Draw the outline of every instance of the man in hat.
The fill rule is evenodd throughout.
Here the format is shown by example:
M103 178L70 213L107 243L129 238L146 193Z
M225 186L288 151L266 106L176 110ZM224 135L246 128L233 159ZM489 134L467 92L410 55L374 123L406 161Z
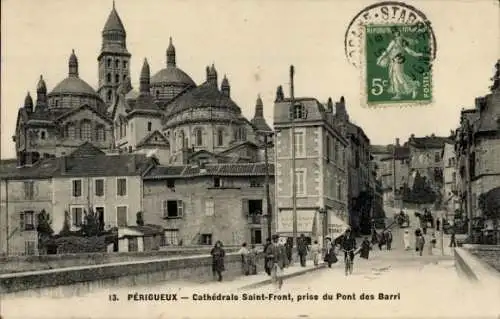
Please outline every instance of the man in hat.
M285 265L286 261L286 252L284 246L279 243L279 235L276 234L272 236L272 244L267 247L265 254L267 259L269 263L269 267L271 271L271 277L274 284L280 289L283 283L283 278L282 280L283 273L283 269Z

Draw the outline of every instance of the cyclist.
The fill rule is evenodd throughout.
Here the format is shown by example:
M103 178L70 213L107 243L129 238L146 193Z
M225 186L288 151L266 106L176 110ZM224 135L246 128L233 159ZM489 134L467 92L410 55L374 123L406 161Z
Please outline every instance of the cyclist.
M348 260L348 253L349 255L350 265L346 265L346 274L347 276L350 272L352 275L353 267L353 262L356 248L356 241L350 229L347 229L340 242L340 247L343 249L344 253L344 259L346 263Z

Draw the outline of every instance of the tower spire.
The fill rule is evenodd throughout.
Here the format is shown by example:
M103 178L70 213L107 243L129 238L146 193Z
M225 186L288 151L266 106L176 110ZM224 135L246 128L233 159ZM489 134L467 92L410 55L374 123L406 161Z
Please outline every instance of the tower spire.
M256 102L255 109L255 113L254 118L263 118L263 103L260 95L259 93Z
M24 103L24 107L28 113L32 112L33 110L33 100L31 96L29 90L26 95Z
M36 111L45 109L45 108L47 104L47 87L42 75L41 74L37 85L37 96L36 107Z
M229 97L230 97L230 85L226 75L225 73L222 81L221 84L221 91L224 96Z
M150 87L150 68L147 60L145 57L141 71L140 78L140 93L149 93Z

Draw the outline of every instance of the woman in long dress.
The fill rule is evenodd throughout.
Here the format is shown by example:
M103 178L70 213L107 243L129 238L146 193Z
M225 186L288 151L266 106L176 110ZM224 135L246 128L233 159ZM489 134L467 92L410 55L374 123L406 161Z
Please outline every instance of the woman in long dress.
M399 30L393 31L394 39L389 44L387 48L377 60L377 65L384 68L388 67L389 79L390 85L388 89L389 93L394 94L393 100L401 99L403 95L411 95L414 100L417 95L420 84L419 82L412 79L404 70L404 66L406 61L405 54L408 54L415 57L422 57L424 54L416 52L408 47L408 44L414 44L418 41L412 39L406 38L402 36Z

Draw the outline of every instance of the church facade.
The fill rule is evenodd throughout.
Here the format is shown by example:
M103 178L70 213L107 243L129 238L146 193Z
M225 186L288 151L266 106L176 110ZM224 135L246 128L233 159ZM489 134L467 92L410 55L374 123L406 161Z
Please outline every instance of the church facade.
M132 153L154 154L162 164L187 164L201 161L232 162L255 162L263 160L262 142L257 131L272 131L264 119L261 98L257 99L255 116L251 121L244 117L239 106L231 99L229 79L224 75L220 83L215 65L207 66L205 82L198 84L176 64L176 51L171 38L166 53L166 67L152 74L148 62L144 59L140 75L139 88L132 88L130 74L130 63L132 56L127 47L127 33L114 5L102 31L102 46L97 58L98 68L98 85L95 89L79 76L77 55L72 51L68 63L68 76L57 84L52 90L48 90L46 81L41 75L36 90L35 102L28 91L23 107L19 109L14 139L19 166L31 165L41 158L61 156L72 152L85 142L89 142L107 154Z

